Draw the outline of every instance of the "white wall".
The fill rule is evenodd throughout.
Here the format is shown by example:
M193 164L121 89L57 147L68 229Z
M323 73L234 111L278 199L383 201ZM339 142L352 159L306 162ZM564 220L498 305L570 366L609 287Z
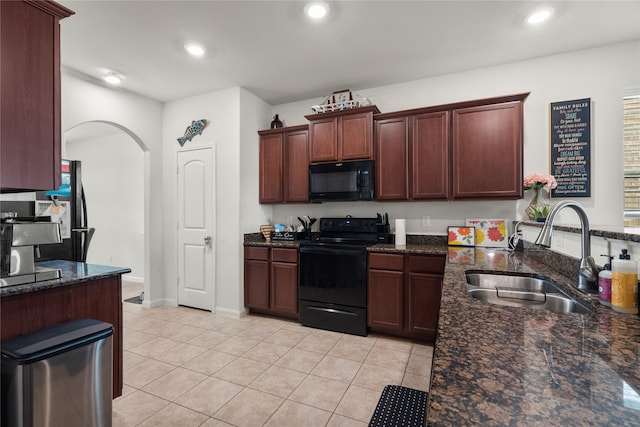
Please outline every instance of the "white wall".
M524 175L549 172L550 152L549 103L584 98L592 98L592 197L577 200L586 207L592 225L621 225L623 205L622 174L622 95L625 89L640 86L640 42L636 41L465 72L364 90L355 92L370 99L382 112L387 112L523 92L532 92L524 104ZM508 219L523 219L524 209L532 195L527 193L524 200L495 202L338 203L299 206L277 205L273 208L272 222L283 222L286 215L308 214L314 216L345 215L369 215L388 210L391 218L407 218L407 232L419 234L445 234L447 225L460 225L466 216L498 217ZM307 123L303 116L311 113L310 106L322 102L321 97L311 100L274 106L272 111L279 114L288 126ZM556 223L575 223L576 217L567 216L563 213ZM432 226L423 228L421 218L425 215L430 216Z
M216 211L214 242L216 250L215 264L215 313L237 316L243 312L242 291L242 235L248 223L262 223L264 217L257 202L257 173L258 137L256 131L269 115L268 105L243 89L237 87L165 103L163 123L164 167L165 202L163 211L165 227L165 277L177 278L176 225L176 154L180 147L176 140L193 120L206 119L212 121L202 134L184 145L186 149L204 145L212 145L215 151ZM165 285L165 304L177 304L177 283L169 278Z
M144 201L145 256L144 260L145 296L144 305L159 305L163 299L164 277L161 267L164 263L163 255L162 188L162 103L122 90L106 87L96 81L63 69L62 76L62 128L64 132L82 123L97 121L107 122L120 128L131 136L141 147L144 153L144 172L145 176Z
M257 204L258 183L257 130L268 128L272 115L278 113L287 126L307 123L303 116L311 113L310 106L322 102L321 98L275 106L271 110L263 101L241 88L232 88L162 104L124 91L113 90L63 71L63 131L86 121L102 120L120 124L145 145L145 221L147 254L145 258L145 305L177 304L176 265L176 154L179 147L176 139L193 120L204 118L211 120L209 127L185 146L212 145L216 153L216 312L235 315L242 311L242 233L257 232L260 224L267 222L283 222L287 216L373 215L377 212L389 212L391 218L406 218L408 233L445 234L446 226L462 224L466 217L478 216L511 219L522 218L528 200L497 202L470 201L454 202L382 203L372 202L261 206ZM577 52L365 90L357 93L368 98L383 112L531 91L525 105L524 174L549 171L549 103L588 97L593 100L592 198L578 200L585 206L593 224L619 225L622 220L622 187L621 162L622 116L621 97L624 89L640 85L640 41ZM422 226L422 216L429 216L431 226ZM569 217L566 223L574 223L575 219Z
M94 227L96 231L90 244L87 260L88 263L107 265L127 266L133 271L125 276L129 280L144 283L144 164L143 153L139 146L123 131L118 134L67 142L65 158L82 161L82 178L87 204L87 214L90 227Z

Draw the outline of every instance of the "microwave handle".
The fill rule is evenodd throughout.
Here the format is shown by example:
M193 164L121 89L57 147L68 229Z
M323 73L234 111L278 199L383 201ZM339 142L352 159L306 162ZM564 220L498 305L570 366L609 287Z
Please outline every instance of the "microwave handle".
M357 170L357 179L358 187L360 187L361 188L363 183L362 182L361 170L359 167Z

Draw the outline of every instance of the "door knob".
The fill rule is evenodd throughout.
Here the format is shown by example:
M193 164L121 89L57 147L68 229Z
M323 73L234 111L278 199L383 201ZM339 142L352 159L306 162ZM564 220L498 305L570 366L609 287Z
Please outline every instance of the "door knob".
M212 238L211 236L205 236L204 239L205 245L210 246L211 246Z

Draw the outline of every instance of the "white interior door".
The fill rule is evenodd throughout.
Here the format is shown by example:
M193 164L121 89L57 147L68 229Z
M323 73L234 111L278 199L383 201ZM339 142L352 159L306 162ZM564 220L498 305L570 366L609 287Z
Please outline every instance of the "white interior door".
M215 242L213 233L214 215L214 199L213 148L207 147L186 151L179 151L177 155L178 195L178 283L179 289L178 304L212 311L214 306L214 254Z

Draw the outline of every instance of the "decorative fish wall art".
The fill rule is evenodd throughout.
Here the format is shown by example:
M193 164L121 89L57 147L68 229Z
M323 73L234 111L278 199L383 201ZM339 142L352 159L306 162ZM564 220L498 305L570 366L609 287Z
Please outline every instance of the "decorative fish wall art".
M209 122L207 119L203 119L196 121L192 121L191 125L186 128L183 136L176 139L182 148L187 141L191 141L196 135L202 135L203 130L208 126Z

